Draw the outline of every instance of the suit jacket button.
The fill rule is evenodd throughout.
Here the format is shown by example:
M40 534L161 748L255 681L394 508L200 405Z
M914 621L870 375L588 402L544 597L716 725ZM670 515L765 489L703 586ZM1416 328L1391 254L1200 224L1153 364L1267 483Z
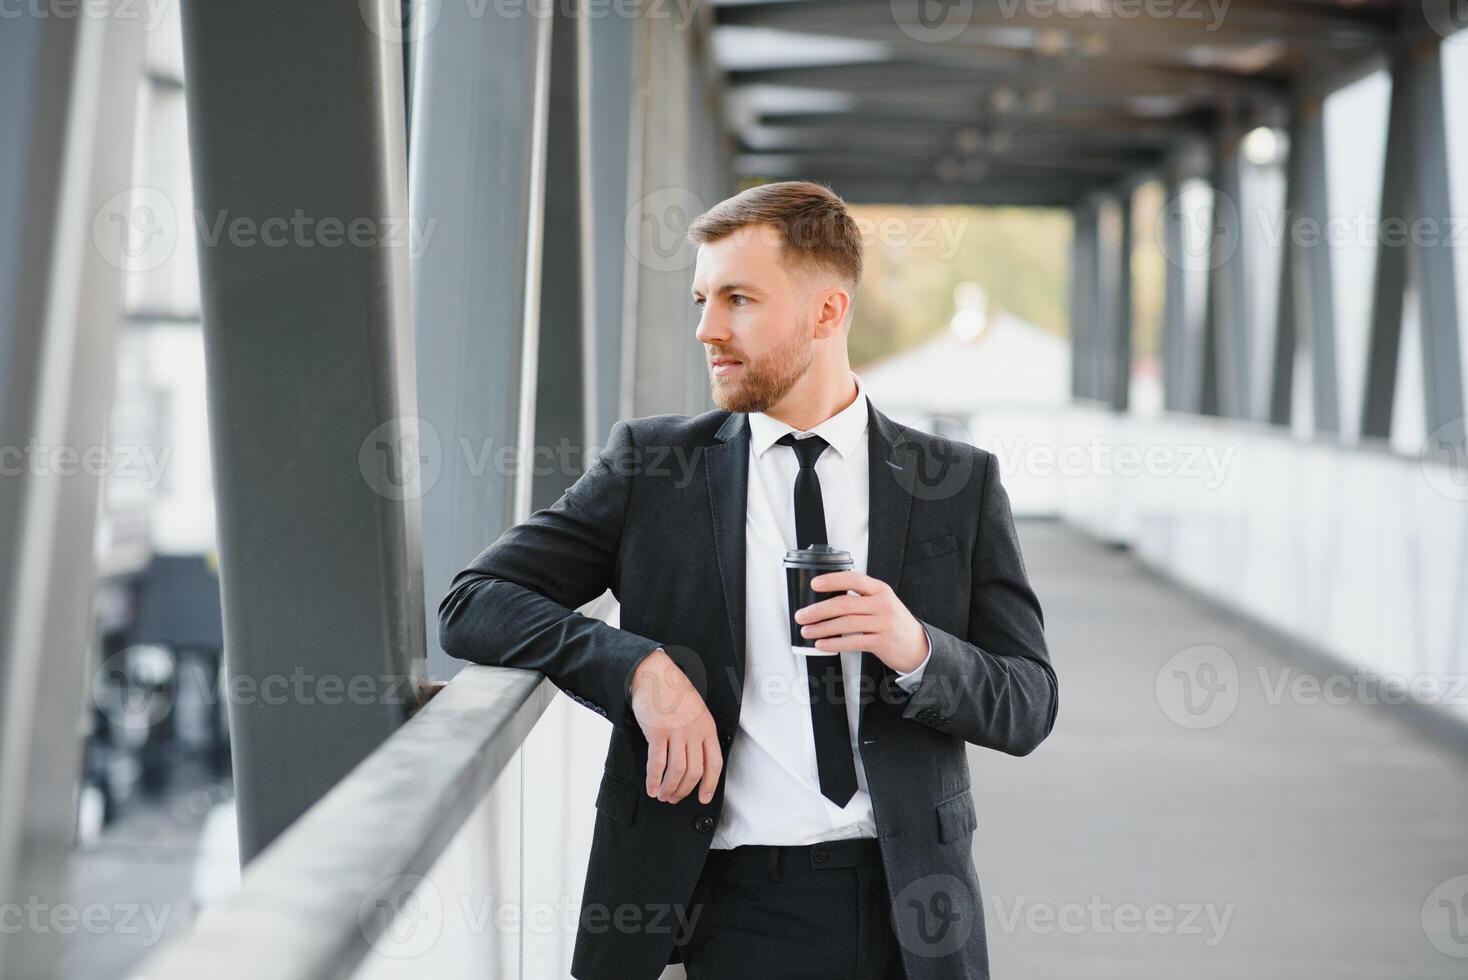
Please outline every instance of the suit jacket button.
M712 816L706 815L700 815L694 819L693 826L696 831L700 833L711 833L715 827L715 822Z

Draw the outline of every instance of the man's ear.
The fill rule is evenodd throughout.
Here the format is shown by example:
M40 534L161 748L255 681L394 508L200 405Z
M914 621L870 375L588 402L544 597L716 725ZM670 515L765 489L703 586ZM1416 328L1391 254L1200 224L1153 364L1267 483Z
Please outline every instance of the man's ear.
M817 304L815 322L817 339L841 332L851 305L851 295L845 286L835 285L817 291L812 300Z

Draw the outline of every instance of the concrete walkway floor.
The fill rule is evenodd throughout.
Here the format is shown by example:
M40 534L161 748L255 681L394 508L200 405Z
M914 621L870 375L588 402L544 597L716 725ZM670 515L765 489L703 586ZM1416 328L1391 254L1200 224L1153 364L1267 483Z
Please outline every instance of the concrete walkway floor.
M979 822L974 844L995 980L1190 978L1418 980L1468 976L1468 877L1468 846L1468 756L1403 720L1404 709L1365 705L1360 697L1315 698L1301 676L1330 677L1279 640L1158 580L1125 553L1110 550L1059 523L1025 522L1020 531L1026 561L1046 615L1047 634L1062 689L1056 731L1033 755L1021 759L974 748L970 750Z

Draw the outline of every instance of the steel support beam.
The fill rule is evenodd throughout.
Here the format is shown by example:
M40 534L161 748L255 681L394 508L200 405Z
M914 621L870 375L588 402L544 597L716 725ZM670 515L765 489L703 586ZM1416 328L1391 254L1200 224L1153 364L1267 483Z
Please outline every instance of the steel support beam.
M1428 433L1464 415L1463 377L1461 368L1459 312L1452 247L1452 226L1440 46L1430 40L1400 49L1393 58L1387 158L1382 191L1381 221L1366 384L1361 423L1362 436L1390 437L1398 367L1404 298L1409 278L1415 282L1419 295L1425 426Z
M1420 304L1421 346L1424 386L1425 429L1430 433L1465 416L1459 311L1453 253L1454 240L1440 43L1434 40L1420 43L1410 51L1412 147L1414 169L1410 210L1425 232L1412 251Z
M554 3L548 109L540 311L536 354L535 441L531 510L551 506L582 471L582 452L590 443L595 400L595 322L591 305L594 286L591 245L589 164L584 155L589 149L589 71L589 20L563 2ZM551 465L540 465L541 452L548 452Z
M1382 234L1377 242L1369 341L1361 420L1361 436L1385 438L1390 437L1398 371L1405 295L1407 289L1410 241L1399 241ZM1410 190L1417 168L1412 165L1414 146L1412 61L1409 52L1401 50L1393 60L1392 84L1380 205L1380 226L1384 231L1391 225L1408 222L1415 197Z
M1091 364L1098 313L1097 253L1098 249L1098 218L1095 205L1088 203L1075 208L1073 222L1071 304L1070 322L1072 347L1071 354L1072 396L1078 399L1094 398Z
M1251 323L1246 248L1243 224L1246 203L1242 194L1240 134L1231 129L1222 135L1215 147L1213 170L1214 194L1206 348L1204 352L1204 413L1247 420L1253 416L1250 394L1250 351Z
M1175 167L1169 167L1164 176L1164 208L1158 232L1161 238L1160 247L1164 262L1164 300L1160 341L1164 407L1171 411L1182 411L1185 407L1187 384L1186 364L1187 318L1187 269L1185 261L1184 216L1180 211L1183 186L1181 174Z
M614 422L622 417L622 392L627 386L622 377L624 333L624 299L629 257L625 242L625 225L630 202L631 178L630 156L633 121L633 64L636 21L631 17L592 17L588 25L590 37L590 143L591 207L595 289L592 313L595 325L596 417L592 426L592 441L601 445Z
M1321 100L1312 96L1298 100L1291 116L1286 182L1279 302L1273 354L1269 420L1276 425L1289 425L1292 417L1294 360L1298 344L1303 340L1309 344L1314 432L1340 434L1340 408L1332 268L1329 244L1324 233L1328 216L1328 185Z
M200 271L236 794L242 860L249 861L407 719L423 674L424 634L418 495L433 470L417 426L409 283L409 249L436 246L426 225L410 233L408 218L402 51L390 38L401 28L395 0L365 0L360 4L304 4L279 0L240 5L191 0L182 9L194 191L202 229L224 228L217 240L200 235Z
M1332 263L1329 245L1324 235L1295 234L1294 223L1287 224L1287 251L1293 255L1293 278L1290 291L1295 303L1296 329L1309 333L1314 432L1339 435L1340 431L1340 406ZM1328 174L1324 140L1323 104L1311 98L1296 109L1296 126L1291 134L1289 179L1297 184L1297 219L1308 219L1312 229L1326 229L1329 215ZM1293 161L1298 153L1298 169Z
M0 831L0 909L39 902L55 911L70 899L68 859L73 844L82 743L83 697L95 637L91 608L94 532L100 482L93 468L75 464L107 446L105 425L115 378L115 335L122 313L122 271L156 233L174 230L140 226L131 194L134 109L143 63L142 22L102 9L82 18L18 14L0 29L0 86L7 96L0 110L0 184L0 444L13 471L0 477ZM64 937L57 930L0 928L0 963L6 976L45 980L58 976ZM147 231L148 241L136 242L133 231Z
M1116 280L1112 306L1114 311L1107 348L1108 390L1106 394L1113 410L1124 413L1128 408L1132 354L1133 310L1132 252L1133 248L1133 193L1129 191L1120 197L1118 204L1119 216L1118 238L1114 266Z
M1094 250L1091 255L1093 266L1093 299L1086 347L1087 397L1109 403L1110 397L1112 346L1117 327L1118 260L1120 236L1116 201L1109 197L1097 198L1095 210Z
M1282 224L1285 229L1285 239L1280 246L1280 270L1276 300L1276 328L1273 339L1268 420L1273 425L1288 427L1292 424L1294 371L1299 340L1298 315L1295 297L1295 254L1291 243L1293 223L1300 209L1302 172L1299 162L1302 158L1297 151L1300 128L1297 118L1299 110L1297 106L1290 127L1290 151L1286 168L1286 181Z

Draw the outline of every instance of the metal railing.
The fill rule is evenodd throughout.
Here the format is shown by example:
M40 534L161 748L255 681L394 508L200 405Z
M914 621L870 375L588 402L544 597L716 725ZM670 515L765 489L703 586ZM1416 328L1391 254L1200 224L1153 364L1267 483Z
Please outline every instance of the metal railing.
M393 877L424 875L444 851L521 746L555 694L555 687L537 672L469 665L245 868L239 893L206 909L188 935L166 946L133 975L134 980L325 980L352 976L388 924L382 916L363 916L360 911L372 890Z

